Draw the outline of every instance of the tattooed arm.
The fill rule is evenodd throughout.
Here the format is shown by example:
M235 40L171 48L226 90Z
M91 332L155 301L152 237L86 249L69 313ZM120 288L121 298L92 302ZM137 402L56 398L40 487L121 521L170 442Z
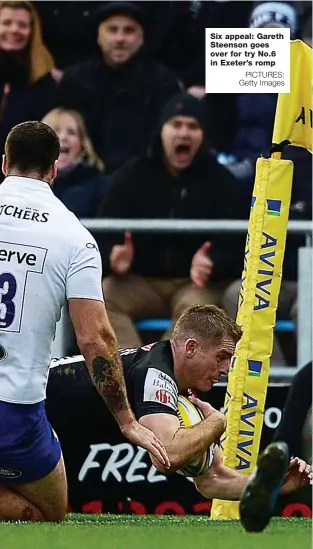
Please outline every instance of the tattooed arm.
M108 319L104 304L98 301L85 299L70 299L69 304L70 312L73 322L78 345L86 361L93 383L117 421L121 427L126 423L130 423L135 420L134 416L128 401L123 371L115 335Z
M152 432L139 424L135 418L128 401L124 375L115 334L109 321L103 302L87 299L70 298L69 303L69 308L79 348L85 359L94 385L118 423L121 430L126 437L134 443L152 452L160 462L169 467L168 458L163 445Z

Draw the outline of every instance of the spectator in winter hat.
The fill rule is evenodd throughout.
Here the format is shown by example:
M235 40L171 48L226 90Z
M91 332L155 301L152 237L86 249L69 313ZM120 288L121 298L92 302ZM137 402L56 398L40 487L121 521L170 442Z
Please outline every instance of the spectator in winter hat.
M243 93L236 96L237 124L232 151L236 160L234 163L228 165L228 168L238 180L254 181L256 159L261 155L266 154L270 147L271 143L277 100L277 94L272 93L252 94ZM257 4L251 12L250 23L250 28L290 28L290 36L293 40L298 34L298 28L299 18L297 9L292 3L284 2L263 2Z
M243 264L245 236L232 233L225 234L163 234L127 232L122 236L105 233L97 238L103 262L103 289L109 316L116 333L120 347L140 346L142 341L134 322L142 318L171 317L174 321L188 306L198 303L220 304L224 287L241 275ZM203 108L202 102L185 92L170 98L162 111L156 136L145 152L135 157L110 176L107 192L99 208L99 217L105 218L148 219L247 219L250 210L251 196L245 202L240 186L229 172L215 160L206 147Z
M179 83L171 71L157 63L147 53L145 46L145 19L140 8L131 2L108 2L107 6L100 10L98 22L98 41L101 51L101 58L67 68L58 89L57 105L78 111L83 117L96 152L106 165L106 172L111 173L133 156L142 151L151 138L154 131L162 108L167 99L179 91Z
M261 2L253 10L250 17L250 28L290 28L290 38L294 39L297 37L299 29L299 18L297 9L292 3L284 2Z

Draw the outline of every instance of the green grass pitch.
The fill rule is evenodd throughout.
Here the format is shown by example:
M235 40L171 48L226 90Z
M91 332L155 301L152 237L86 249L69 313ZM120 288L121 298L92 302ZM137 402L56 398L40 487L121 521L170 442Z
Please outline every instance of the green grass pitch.
M311 549L311 519L291 518L274 518L264 532L257 534L248 534L242 528L239 521L214 521L204 516L165 516L149 515L145 516L131 515L77 515L73 514L68 516L64 522L59 524L0 523L0 549L188 549Z

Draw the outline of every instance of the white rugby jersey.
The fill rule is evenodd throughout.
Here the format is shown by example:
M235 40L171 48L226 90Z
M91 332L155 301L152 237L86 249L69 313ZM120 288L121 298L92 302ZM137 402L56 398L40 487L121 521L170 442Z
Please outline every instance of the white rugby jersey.
M0 399L7 402L27 404L39 402L45 399L52 347L57 322L60 318L62 307L68 298L85 298L103 301L101 281L102 271L101 260L97 245L93 237L73 214L54 195L49 185L42 181L22 177L10 176L0 186Z

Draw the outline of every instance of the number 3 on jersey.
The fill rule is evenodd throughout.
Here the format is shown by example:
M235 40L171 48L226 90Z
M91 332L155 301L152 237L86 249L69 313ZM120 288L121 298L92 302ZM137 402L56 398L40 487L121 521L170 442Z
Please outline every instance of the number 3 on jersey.
M16 294L17 285L15 277L10 273L2 273L0 276L0 328L8 328L13 323L15 314L15 304L13 300Z
M5 265L7 270L0 271L0 331L19 332L21 328L21 324L24 304L27 300L27 298L32 299L34 293L29 285L33 282L35 288L37 283L30 278L28 278L30 273L35 273L42 274L48 249L32 246L12 243L0 241L0 266Z

